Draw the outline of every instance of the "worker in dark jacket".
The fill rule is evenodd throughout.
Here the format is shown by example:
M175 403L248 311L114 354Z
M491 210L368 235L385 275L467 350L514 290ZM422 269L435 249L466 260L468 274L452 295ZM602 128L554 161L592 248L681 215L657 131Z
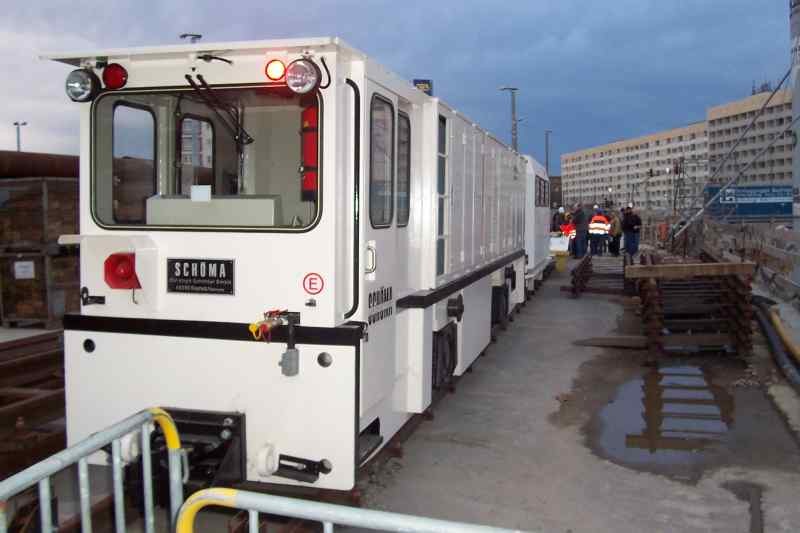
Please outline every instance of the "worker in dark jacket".
M551 231L556 232L560 231L561 226L566 223L566 218L565 211L564 207L559 207L555 214L553 215L551 225Z
M624 242L625 252L632 257L635 256L638 251L640 234L642 223L641 218L634 212L632 204L628 204L622 222L622 228L624 236Z
M576 230L576 234L574 242L574 252L576 258L582 258L588 250L586 250L588 231L588 218L583 210L583 205L580 203L576 203L572 215L572 222Z
M620 245L622 236L621 213L617 213L615 209L612 209L609 215L610 225L608 248L611 255L615 257L618 257L620 253Z

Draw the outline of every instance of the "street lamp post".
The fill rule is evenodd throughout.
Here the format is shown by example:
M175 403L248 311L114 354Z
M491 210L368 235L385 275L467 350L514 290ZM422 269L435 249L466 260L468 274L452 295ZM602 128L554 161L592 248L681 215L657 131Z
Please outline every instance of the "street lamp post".
M12 124L16 127L16 146L17 152L21 152L21 127L26 126L28 122L22 121L16 121Z
M516 111L516 94L519 89L515 87L505 86L498 89L501 91L508 91L511 95L511 127L512 147L515 152L518 152L518 123Z
M546 173L548 177L550 176L549 171L549 160L550 150L549 143L550 135L553 131L548 129L549 130L545 130L545 156L546 162L545 160Z

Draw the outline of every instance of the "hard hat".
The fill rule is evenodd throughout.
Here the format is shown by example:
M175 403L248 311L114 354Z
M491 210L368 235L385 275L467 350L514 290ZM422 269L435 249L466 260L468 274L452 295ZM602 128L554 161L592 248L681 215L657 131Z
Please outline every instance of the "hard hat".
M633 204L632 203L628 203L627 207L629 208L633 208Z
M559 213L563 214L565 211L564 207L563 206L558 208L558 213Z
M596 203L593 207L593 209L598 210L599 208L599 207Z

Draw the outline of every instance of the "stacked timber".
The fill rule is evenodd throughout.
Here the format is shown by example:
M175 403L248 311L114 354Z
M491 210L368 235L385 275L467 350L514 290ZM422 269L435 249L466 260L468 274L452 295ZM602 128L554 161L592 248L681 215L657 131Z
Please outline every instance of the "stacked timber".
M639 292L643 327L648 349L655 355L664 353L666 349L685 351L712 350L733 351L741 355L748 355L752 350L752 321L751 282L756 266L752 263L666 263L654 256L645 254L642 258L642 264L627 266L625 272L626 279L635 281Z
M0 152L0 281L2 285L0 307L3 324L7 326L43 324L56 328L65 312L79 312L79 262L77 251L61 247L56 243L61 234L78 234L78 186L76 157ZM24 172L40 172L39 177L20 177L11 173ZM66 176L48 175L64 171Z

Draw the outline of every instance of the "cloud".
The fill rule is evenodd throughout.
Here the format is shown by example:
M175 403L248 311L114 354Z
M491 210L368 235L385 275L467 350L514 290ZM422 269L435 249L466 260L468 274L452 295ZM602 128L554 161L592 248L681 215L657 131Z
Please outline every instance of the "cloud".
M29 120L24 136L25 147L57 151L76 151L77 116L63 94L63 79L69 69L35 61L35 50L113 47L176 43L178 34L189 31L204 33L204 40L242 40L325 35L338 35L406 78L433 78L436 94L503 139L509 139L508 96L496 90L502 84L518 85L520 114L527 117L520 131L521 148L543 160L543 130L553 129L551 162L557 162L559 153L703 119L707 106L746 96L753 80L780 79L789 63L788 9L784 2L753 2L749 0L664 1L652 0L558 0L528 0L513 2L408 0L401 3L378 0L308 0L302 3L268 0L240 0L223 8L218 0L68 2L64 0L31 0L6 6L0 26L0 67L16 76L6 78L3 91L9 105L0 110L0 147L13 147L14 133L10 123L18 119Z
M55 38L43 24L37 28L14 29L0 26L0 64L4 73L2 87L4 106L0 107L0 149L15 149L16 137L12 122L25 121L29 124L22 128L22 145L24 150L63 153L78 153L78 131L74 105L70 105L63 89L64 80L70 69L38 60L37 54L39 50L60 46L92 46L89 42L77 36L62 35Z

